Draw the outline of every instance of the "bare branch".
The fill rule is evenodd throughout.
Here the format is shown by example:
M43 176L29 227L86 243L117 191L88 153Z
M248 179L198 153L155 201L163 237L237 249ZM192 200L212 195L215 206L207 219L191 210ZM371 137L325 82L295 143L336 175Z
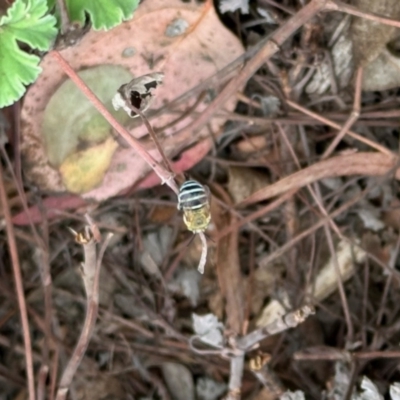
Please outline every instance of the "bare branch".
M56 397L56 400L65 400L73 378L82 360L87 348L93 332L98 313L99 282L101 262L104 251L111 239L111 235L108 236L98 254L96 248L96 241L90 231L86 230L85 234L77 236L75 239L83 244L85 260L82 267L83 271L83 278L87 295L87 310L84 323L80 337L72 355L62 375Z

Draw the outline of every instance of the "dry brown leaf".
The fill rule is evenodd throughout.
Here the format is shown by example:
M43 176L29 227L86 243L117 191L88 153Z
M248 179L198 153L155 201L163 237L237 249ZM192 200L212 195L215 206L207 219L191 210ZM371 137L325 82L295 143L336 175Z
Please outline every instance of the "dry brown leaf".
M233 199L235 204L239 203L252 194L258 190L264 187L269 184L269 180L267 175L250 168L230 167L228 172L229 176L228 189L229 193Z
M152 72L163 72L165 76L164 83L158 89L151 109L160 108L214 74L242 54L244 50L238 39L221 24L211 2L201 3L196 2L186 3L179 0L148 0L140 5L132 20L124 23L107 32L91 31L75 46L62 50L61 54L76 71L106 64L122 66L135 77ZM49 164L41 132L44 111L49 100L56 89L66 79L63 72L51 55L46 55L42 62L43 73L27 93L22 111L22 148L27 176L42 188L54 191L64 191L65 187L60 178L57 168ZM120 148L115 153L110 166L100 186L86 193L86 197L101 200L116 194L144 177L149 171L147 164L130 148ZM181 120L163 131L162 146L168 157L176 154L182 148L198 141L201 135L208 137L208 129L196 137L174 134L189 124L197 113L202 111L207 105L205 99L196 106L196 113L189 113ZM193 98L184 104L159 116L152 123L156 129L170 124L196 102L197 98ZM147 133L140 121L132 120L129 129L135 137L140 138ZM212 129L215 133L225 120L216 118L209 122ZM233 97L226 105L226 109L232 111L236 101ZM151 154L160 160L156 151L152 149Z
M157 205L152 208L152 209L148 217L149 221L153 223L160 224L166 223L171 220L173 216L177 215L177 210L176 206Z
M356 61L359 66L364 66L376 59L389 41L395 36L398 29L393 27L358 17L353 20L351 30L354 56ZM354 0L354 5L358 10L381 15L396 19L400 18L400 2L397 0Z
M392 52L387 48L385 46L382 51L374 61L365 66L363 76L362 88L366 91L379 91L391 89L400 86L400 58L398 53Z

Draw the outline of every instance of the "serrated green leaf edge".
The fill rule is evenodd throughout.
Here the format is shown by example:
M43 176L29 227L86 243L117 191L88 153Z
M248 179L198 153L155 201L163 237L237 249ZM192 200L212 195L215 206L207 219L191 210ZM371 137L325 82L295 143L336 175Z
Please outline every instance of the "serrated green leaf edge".
M98 30L104 29L106 30L110 29L131 18L139 3L139 0L85 0L85 3L81 0L66 0L66 4L71 22L78 22L82 25L85 21L85 12L89 14L92 22L93 29Z
M41 70L38 64L40 60L37 56L28 54L21 50L17 44L17 40L27 44L34 49L44 50L48 50L52 41L55 37L57 33L57 29L55 28L56 20L53 16L47 14L48 9L46 0L16 0L7 11L7 15L0 17L0 108L10 105L21 97L26 90L24 85L28 85L36 80Z

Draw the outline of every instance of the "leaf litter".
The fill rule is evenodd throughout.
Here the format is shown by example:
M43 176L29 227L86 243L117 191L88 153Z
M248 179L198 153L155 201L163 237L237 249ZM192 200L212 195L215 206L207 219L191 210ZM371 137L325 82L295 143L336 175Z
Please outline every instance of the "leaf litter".
M398 267L399 238L398 159L399 120L397 87L367 90L364 77L360 115L343 139L326 160L322 156L338 132L327 120L342 127L352 110L355 91L353 78L358 60L380 59L395 33L387 31L371 57L368 44L354 52L351 30L356 19L332 18L332 13L324 13L301 28L249 80L201 132L181 133L218 95L222 86L206 87L197 104L193 96L179 104L167 105L244 53L238 38L229 57L216 57L226 45L211 44L193 24L222 29L212 6L178 2L161 8L161 2L146 0L133 18L107 33L90 31L79 43L62 52L75 69L92 73L99 64L107 64L105 76L117 76L116 80L94 77L94 81L108 81L102 101L112 110L112 96L133 78L161 71L165 81L151 92L152 102L142 108L154 128L168 157L191 177L210 187L212 218L207 234L209 251L204 276L195 271L201 252L200 241L186 230L173 193L150 175L140 191L133 188L150 170L100 119L83 119L90 111L86 107L68 128L57 123L58 113L46 139L37 135L55 95L68 83L57 65L46 55L42 62L44 73L29 90L22 106L22 149L25 187L29 205L36 205L32 219L39 229L34 233L21 218L15 230L29 309L36 373L57 350L68 356L58 364L61 373L78 339L85 316L85 291L80 271L84 253L67 228L79 232L86 223L82 215L87 211L103 233L114 232L103 259L100 280L99 316L86 353L70 388L76 399L172 398L231 399L239 380L241 399L279 398L264 382L272 382L286 390L281 399L344 399L399 399L399 318ZM0 398L26 398L24 352L8 255L4 252L0 283ZM272 35L276 26L265 21L265 15L273 15L280 26L303 6L301 1L282 3L261 2L245 16L238 8L222 17L244 39ZM84 152L92 152L90 169L99 161L94 189L70 190L101 201L84 202L80 197L56 197L40 190L66 191L66 176L77 177L77 186L82 187L83 178L90 180L80 161ZM140 120L121 113L121 119L151 152L157 154ZM6 187L14 217L23 210L22 201L14 201L17 192L12 173L6 171ZM45 303L45 286L40 282L46 257L51 269L51 303ZM136 27L150 31L149 41L140 46L133 40ZM17 131L7 110L0 111L6 117L5 132L12 139ZM301 310L304 305L315 305L316 313L303 324ZM270 359L255 373L243 360ZM73 85L69 85L61 100L75 101ZM47 333L45 319L48 312L55 330ZM200 73L191 63L201 53ZM79 120L88 136L75 132ZM156 28L148 14L156 15L161 28ZM63 135L65 148L51 141ZM224 35L232 42L235 35L223 28ZM255 345L251 339L256 333L262 337ZM68 104L58 110L69 114ZM106 146L106 156L102 157L101 146ZM127 167L116 172L121 162Z

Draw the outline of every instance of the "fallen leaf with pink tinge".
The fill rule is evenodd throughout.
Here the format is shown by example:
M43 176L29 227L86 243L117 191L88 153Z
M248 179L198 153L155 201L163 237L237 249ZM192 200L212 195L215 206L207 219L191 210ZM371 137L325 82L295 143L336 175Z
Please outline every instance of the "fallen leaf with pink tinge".
M238 39L222 25L210 1L202 4L186 3L179 0L164 1L160 0L148 0L140 6L132 19L107 32L90 31L76 46L62 50L61 54L75 71L87 70L100 65L107 65L123 67L134 77L154 72L162 72L165 76L163 84L158 87L150 110L160 109L220 70L243 53L243 49ZM66 78L56 60L47 54L42 62L43 73L27 93L22 111L22 151L25 163L25 171L28 178L43 189L59 192L67 190L60 176L58 167L50 164L43 141L42 132L43 115L47 105L55 91ZM187 149L195 143L205 140L205 146L209 149L211 142L208 128L194 135L182 131L203 110L208 106L209 96L204 96L200 102L197 96L193 96L181 104L169 109L151 121L160 139L161 145L168 157L174 157L183 149ZM103 200L122 192L149 174L149 166L129 147L119 146L100 185L85 193L84 197L99 200ZM133 135L141 140L155 158L160 159L140 120L136 118L128 121L128 128ZM225 120L221 118L215 118L210 121L209 127L214 132L218 132ZM234 108L236 101L233 97L224 107L231 112ZM202 152L194 153L192 165L201 160Z
M80 197L75 195L62 195L60 196L49 197L43 200L42 205L42 209L45 210L46 218L50 220L60 215L60 211L70 210L75 210L78 208L88 205L86 201ZM37 205L36 205L29 208L28 210L29 216L26 212L22 212L14 216L12 219L13 224L18 225L27 225L31 222L34 223L38 223L42 222L43 213L42 212Z

